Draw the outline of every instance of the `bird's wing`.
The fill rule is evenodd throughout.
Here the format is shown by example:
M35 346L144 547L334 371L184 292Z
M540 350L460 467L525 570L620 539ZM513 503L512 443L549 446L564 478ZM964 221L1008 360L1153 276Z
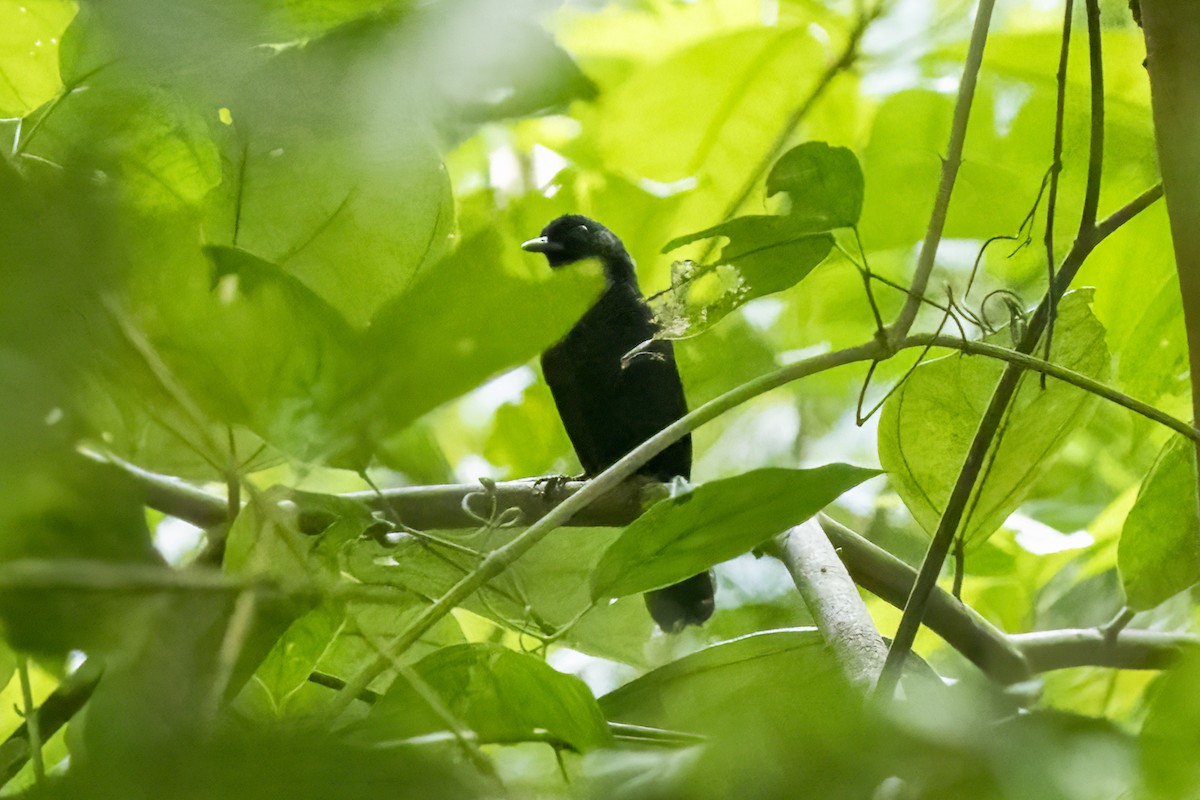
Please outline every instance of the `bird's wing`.
M585 473L590 476L603 470L602 455L595 439L594 421L589 418L587 411L585 388L580 380L578 365L563 348L556 346L544 352L541 359L543 374L550 389L561 420Z
M686 414L688 409L671 342L659 339L625 362L620 378L622 391L618 393L626 407L621 409L621 416L631 428L635 441L643 441ZM676 476L690 477L691 457L690 435L680 440L651 460L641 472L666 479Z

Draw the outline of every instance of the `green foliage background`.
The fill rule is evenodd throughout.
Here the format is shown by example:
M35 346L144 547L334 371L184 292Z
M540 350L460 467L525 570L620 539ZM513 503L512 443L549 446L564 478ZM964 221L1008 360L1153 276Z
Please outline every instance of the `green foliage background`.
M888 281L906 286L933 206L974 5L953 0L885 0L849 59L835 65L867 12L860 3L810 0L408 1L0 0L0 614L1 732L21 729L18 660L31 653L33 702L42 701L85 655L107 669L85 712L47 742L45 796L213 797L776 796L1050 797L1191 796L1200 784L1192 753L1200 682L1194 654L1168 673L1077 666L1003 690L929 632L917 649L952 687L917 670L894 714L877 713L845 686L782 566L747 554L719 568L718 613L706 627L666 638L651 625L636 593L755 547L850 488L828 512L900 558L918 564L1001 366L981 357L936 351L864 427L854 421L865 365L824 372L752 400L695 432L697 492L663 503L636 524L660 534L667 556L652 561L616 528L562 528L435 626L370 684L380 697L329 718L334 690L308 680L313 671L349 681L458 579L519 532L501 512L474 531L403 531L337 492L579 471L535 361L584 311L600 285L581 271L551 271L518 247L558 213L586 213L618 232L637 261L642 285L661 311L687 336L675 344L692 407L800 357L871 341L876 324L852 257ZM968 523L963 601L1007 633L1099 626L1129 605L1135 628L1187 636L1198 622L1190 588L1200 576L1192 448L1164 428L1065 384L1027 376ZM1010 315L995 289L1030 308L1045 289L1044 210L1024 228L1051 162L1061 8L1016 0L996 10L930 298L953 297L990 322L989 342L1011 345ZM1092 252L1061 309L1051 359L1181 418L1190 407L1186 344L1165 208L1154 204ZM1102 2L1107 144L1100 209L1106 215L1158 181L1142 36L1122 0ZM82 450L222 491L235 485L246 505L208 538L229 534L219 586L185 582L206 538L152 509L127 472L79 455ZM1089 129L1086 40L1076 35L1068 75L1056 235L1060 258L1074 237L1085 183ZM871 408L916 362L915 349L875 369L863 403ZM333 521L319 536L305 535L285 502L299 488ZM904 293L878 282L872 290L885 321L900 309ZM866 595L880 632L891 636L900 612ZM87 576L170 575L156 591ZM963 295L984 239L1017 237L985 248L971 294ZM2 791L23 792L36 782L29 765ZM15 569L41 566L52 579L21 583ZM917 326L932 331L942 314L926 307Z

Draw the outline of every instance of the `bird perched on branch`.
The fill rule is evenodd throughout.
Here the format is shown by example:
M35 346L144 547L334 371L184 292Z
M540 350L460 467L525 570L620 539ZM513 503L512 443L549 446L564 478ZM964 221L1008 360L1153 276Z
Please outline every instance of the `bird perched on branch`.
M597 300L561 341L542 353L541 368L569 437L588 478L600 473L650 437L688 412L671 341L652 339L658 327L638 285L633 261L619 238L601 224L581 215L565 215L550 222L538 237L522 244L523 249L544 254L553 269L594 258L604 270L605 288ZM714 586L711 574L706 572L644 596L650 613L662 630L676 633L691 623L699 625L710 617L714 609ZM661 481L690 477L692 454L690 434L678 440L638 469L637 474Z

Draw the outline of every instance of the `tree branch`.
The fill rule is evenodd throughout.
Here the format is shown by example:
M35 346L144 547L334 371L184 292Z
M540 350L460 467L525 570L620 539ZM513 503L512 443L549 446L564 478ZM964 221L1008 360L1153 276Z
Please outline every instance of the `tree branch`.
M823 638L851 684L869 693L877 680L886 657L887 649L848 572L829 539L814 518L790 529L774 541L772 552L788 569Z
M1020 651L1010 643L1004 633L948 592L936 587L929 601L926 625L991 678L1003 684L1011 684L1029 679L1033 672ZM857 584L886 602L898 608L903 608L918 574L914 568L843 525L822 514L819 523Z
M1032 670L1037 673L1082 666L1095 666L1121 669L1156 670L1170 667L1185 650L1200 647L1200 636L1144 630L1124 630L1111 639L1099 628L1048 631L1009 635L1009 640L1019 648L1029 662Z
M1000 360L1053 377L1143 416L1195 441L1200 442L1200 429L1098 381L1075 371L1011 349L978 341L965 340L951 336L919 334L909 337L905 343L906 347L926 344L953 349L970 355L981 355Z

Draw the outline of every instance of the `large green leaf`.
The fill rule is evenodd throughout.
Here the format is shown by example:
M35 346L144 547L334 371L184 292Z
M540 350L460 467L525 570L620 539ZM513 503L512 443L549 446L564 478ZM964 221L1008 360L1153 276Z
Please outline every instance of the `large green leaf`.
M1005 365L998 360L954 354L922 364L886 402L880 419L878 442L880 461L909 510L929 534L935 531L983 412ZM1051 379L1043 390L1036 375L1026 374L1005 420L997 449L995 445L969 504L962 528L967 542L981 542L998 529L1021 502L1035 480L1049 464L1072 430L1085 422L1092 397L1076 387ZM1055 326L1052 361L1095 379L1106 377L1110 358L1105 343L1105 330L1090 310L1091 291L1077 291L1063 297ZM994 343L1011 345L1012 336L1006 328L989 339Z
M663 247L664 254L698 241L721 237L728 240L719 253L699 268L689 264L673 276L671 293L659 313L665 328L674 336L713 324L738 306L758 297L787 289L807 276L834 249L833 230L857 225L863 198L863 175L853 151L821 142L807 142L789 150L774 165L766 181L767 195L786 194L789 202L781 215L751 215L733 218L712 227L673 239Z
M1137 611L1150 609L1200 580L1200 518L1197 511L1197 483L1195 445L1191 440L1176 436L1169 441L1143 482L1136 501L1125 522L1118 551L1118 565L1128 604Z
M383 431L396 430L444 402L458 396L501 371L528 361L559 339L574 324L601 291L601 278L576 269L551 272L542 257L524 253L490 229L462 242L452 254L422 274L406 292L382 309L373 322L365 342L365 355L372 359L380 377L379 400L382 404L376 426Z
M787 194L790 202L786 212L798 227L806 227L815 231L825 231L857 225L861 213L864 191L864 179L858 160L852 151L844 147L832 147L824 142L808 142L790 149L777 160L767 177L766 187L768 197L782 192Z
M879 471L842 464L832 464L808 470L762 469L702 485L687 493L659 502L629 526L605 552L592 578L591 593L595 599L618 597L669 585L752 549L813 515L847 490L876 475Z
M769 705L795 703L782 688L795 680L794 687L834 684L839 674L819 632L814 627L763 632L716 644L661 667L601 697L600 705L607 719L628 723L713 733L721 731L723 711L740 716L747 697L771 698ZM780 694L768 694L769 687L780 687Z
M366 720L372 730L390 737L409 737L447 729L446 719L432 708L423 690L431 689L449 715L478 734L482 742L511 743L541 739L545 732L579 752L606 746L610 739L604 719L588 687L576 677L559 673L540 659L495 644L477 643L443 648L419 661L412 670L423 686L416 686L402 674Z

